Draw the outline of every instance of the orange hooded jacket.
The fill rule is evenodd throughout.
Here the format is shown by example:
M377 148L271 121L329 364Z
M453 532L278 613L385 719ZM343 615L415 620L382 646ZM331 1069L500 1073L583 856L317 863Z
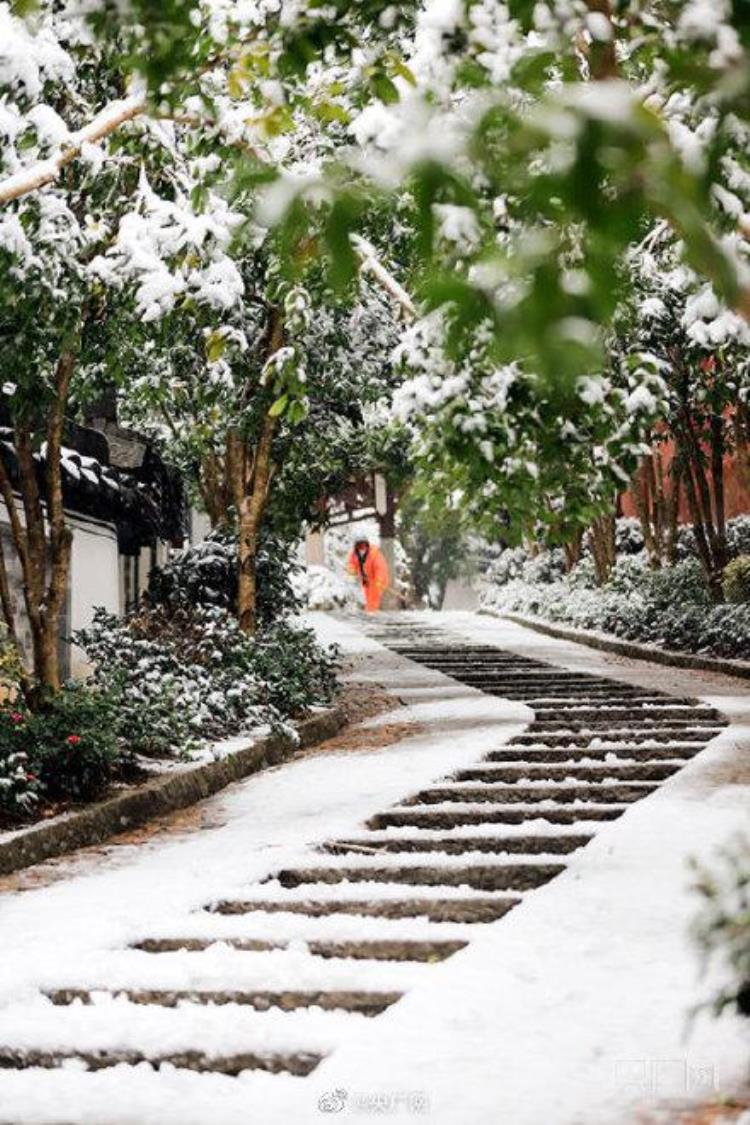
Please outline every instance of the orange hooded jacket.
M390 579L388 566L385 558L379 548L370 544L366 555L361 565L355 549L350 552L347 563L347 571L358 579L362 588L367 613L379 611L383 594L389 585Z

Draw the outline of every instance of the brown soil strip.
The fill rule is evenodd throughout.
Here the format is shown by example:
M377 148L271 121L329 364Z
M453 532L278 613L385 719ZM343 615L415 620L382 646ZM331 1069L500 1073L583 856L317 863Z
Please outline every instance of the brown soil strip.
M355 682L345 686L337 698L337 706L346 717L346 725L341 733L314 746L297 752L294 759L332 753L348 753L380 749L416 735L424 729L422 724L409 721L396 721L372 727L364 725L369 720L404 706L400 699L379 685L361 684Z

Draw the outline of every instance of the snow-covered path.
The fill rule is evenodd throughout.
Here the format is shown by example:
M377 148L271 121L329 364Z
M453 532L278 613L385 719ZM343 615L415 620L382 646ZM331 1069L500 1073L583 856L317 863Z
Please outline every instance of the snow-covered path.
M397 718L421 723L421 732L383 749L309 757L249 779L213 801L221 824L207 832L134 849L128 862L0 901L0 1053L10 1062L71 1058L61 1069L29 1068L0 1074L0 1122L149 1124L319 1122L336 1109L341 1118L378 1113L458 1125L502 1121L571 1125L634 1120L635 1107L708 1094L739 1080L746 1061L738 1022L699 1020L684 1042L685 1014L698 994L695 960L684 935L693 903L686 893L686 855L704 856L748 819L750 773L738 750L749 705L734 683L612 659L471 614L382 618L377 625L395 644L422 644L417 663L385 649L352 624L317 618L320 633L335 636L356 663L355 678L388 686L404 702ZM439 668L515 699L511 701L445 677ZM738 721L715 739L723 724L716 708ZM157 1071L146 1060L176 1060Z

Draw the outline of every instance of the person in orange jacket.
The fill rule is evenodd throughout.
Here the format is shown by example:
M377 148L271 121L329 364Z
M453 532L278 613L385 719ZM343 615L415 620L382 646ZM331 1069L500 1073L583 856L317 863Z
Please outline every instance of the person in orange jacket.
M390 580L389 570L385 557L378 547L371 545L365 537L356 540L347 562L347 571L357 578L362 589L366 612L371 613L379 611L383 595L388 587Z

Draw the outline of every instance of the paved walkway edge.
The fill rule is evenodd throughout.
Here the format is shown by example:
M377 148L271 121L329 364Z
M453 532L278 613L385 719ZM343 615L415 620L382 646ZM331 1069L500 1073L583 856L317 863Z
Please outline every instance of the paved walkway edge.
M551 623L541 619L513 613L503 613L483 608L480 614L506 620L549 636L585 645L605 652L609 652L639 660L670 666L718 673L744 679L750 679L750 662L730 660L663 649L654 646L624 640L613 636Z
M334 707L300 722L297 726L298 740L284 734L270 734L220 759L162 777L67 815L51 823L30 825L0 843L0 876L102 841L161 816L189 806L217 792L232 783L270 766L282 763L296 750L314 745L336 734L346 723L344 711Z

